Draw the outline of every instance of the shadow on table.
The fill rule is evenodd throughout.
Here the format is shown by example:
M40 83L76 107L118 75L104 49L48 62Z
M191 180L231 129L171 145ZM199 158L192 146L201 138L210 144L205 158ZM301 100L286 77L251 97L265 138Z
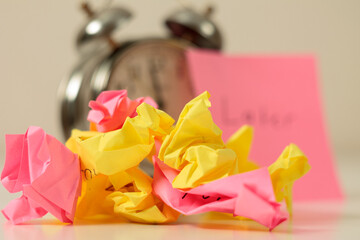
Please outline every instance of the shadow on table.
M329 233L328 239L332 239L332 234L342 215L342 203L312 203L310 204L296 204L293 218L282 223L271 232L265 227L253 221L244 219L239 220L224 214L216 213L212 213L189 216L181 216L176 223L164 225L137 224L131 223L123 219L108 219L105 221L77 221L72 225L62 223L55 219L49 218L33 220L21 225L13 225L9 223L3 223L3 229L4 239L12 240L23 239L30 240L53 239L57 240L70 239L117 239L121 238L128 239L139 239L140 236L152 239L163 239L182 240L197 237L207 239L213 239L218 237L222 239L232 239L240 237L251 238L281 239L293 236L306 236L312 234L320 233L323 235Z

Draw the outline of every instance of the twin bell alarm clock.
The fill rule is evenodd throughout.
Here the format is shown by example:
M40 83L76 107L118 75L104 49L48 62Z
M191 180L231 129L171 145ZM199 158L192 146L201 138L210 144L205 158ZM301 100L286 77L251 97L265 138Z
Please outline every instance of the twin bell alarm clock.
M165 26L169 33L167 37L147 37L122 41L114 40L113 34L131 19L132 13L126 9L118 7L107 8L97 13L93 12L86 3L82 5L89 18L88 22L81 28L77 37L76 44L80 56L80 60L70 73L67 78L62 81L59 90L61 106L61 120L64 136L68 138L73 128L84 130L89 129L87 120L88 106L89 101L95 99L103 91L108 90L127 89L129 97L133 99L144 96L151 96L158 104L160 109L164 110L174 118L178 117L184 105L194 97L191 80L186 60L185 51L191 47L220 50L222 45L222 39L217 26L210 20L211 8L201 14L189 8L182 8L165 19Z

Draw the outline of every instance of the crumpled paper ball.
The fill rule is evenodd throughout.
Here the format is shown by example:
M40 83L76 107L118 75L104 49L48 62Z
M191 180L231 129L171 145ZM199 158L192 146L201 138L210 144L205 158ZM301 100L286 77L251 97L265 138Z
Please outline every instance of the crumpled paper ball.
M105 132L112 131L118 129L122 127L127 117L134 118L137 114L136 109L140 104L144 102L157 108L157 104L152 98L148 97L143 97L132 100L127 97L127 90L115 90L113 91L104 91L97 97L95 101L89 101L89 107L93 110L90 110L87 118L91 123L91 130L101 132Z
M83 176L83 190L80 198L78 202L78 209L76 213L76 218L81 219L101 220L105 218L114 218L123 217L128 220L135 222L146 223L165 223L175 221L179 215L177 211L169 207L153 194L152 185L152 178L141 171L138 167L139 163L146 158L150 159L155 152L155 139L161 140L172 129L173 119L165 113L145 103L141 103L137 108L137 115L132 118L128 117L121 128L110 132L102 133L91 131L85 131L73 130L72 135L65 145L80 156Z
M257 164L248 159L253 135L253 129L249 126L244 126L231 136L226 144L222 140L222 132L214 122L211 113L208 108L212 105L209 100L210 95L208 92L204 92L186 104L180 115L175 127L165 138L159 150L158 159L174 170L170 177L172 188L187 191L236 174L244 173L255 170L260 168ZM290 215L292 211L292 189L293 183L307 173L310 169L307 158L296 145L290 144L273 164L268 168L275 194L276 200L279 202L285 199ZM256 151L261 151L261 149L256 149Z
M1 181L5 188L11 193L22 191L22 196L11 201L2 211L6 218L15 224L21 223L32 219L41 217L49 212L61 221L67 223L72 223L74 218L77 200L80 194L81 187L80 166L78 157L52 136L45 133L45 131L39 127L29 127L25 134L13 135L6 135L6 159L4 168L1 175Z

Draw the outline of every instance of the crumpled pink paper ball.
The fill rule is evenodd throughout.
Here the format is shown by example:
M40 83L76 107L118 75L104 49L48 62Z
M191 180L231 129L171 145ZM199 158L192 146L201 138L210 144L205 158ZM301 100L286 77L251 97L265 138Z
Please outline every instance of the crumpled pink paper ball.
M2 211L5 217L14 224L18 224L32 219L41 217L49 212L61 221L67 223L73 223L77 200L80 194L81 186L80 163L77 155L73 153L60 142L52 136L45 133L45 131L39 127L28 127L26 134L10 135L6 135L6 159L4 168L1 175L1 181L4 186L10 193L23 192L22 196L11 201Z
M175 177L179 174L178 170L171 168L154 156L153 159L155 167L153 182L153 188L154 194L170 207L185 215L190 215L213 211L217 212L230 213L234 215L249 218L265 226L271 230L287 219L287 214L280 212L280 204L276 202L270 175L267 169L264 168L230 176L210 182L186 191L178 189L172 187L172 183Z
M127 117L131 118L137 116L136 109L140 104L144 102L156 108L158 108L157 104L152 98L148 97L143 97L132 100L127 97L127 90L114 90L112 91L105 91L100 94L95 101L89 101L89 107L93 110L90 110L87 118L92 124L91 130L95 130L99 132L107 132L119 129L122 127ZM94 129L94 124L97 129Z

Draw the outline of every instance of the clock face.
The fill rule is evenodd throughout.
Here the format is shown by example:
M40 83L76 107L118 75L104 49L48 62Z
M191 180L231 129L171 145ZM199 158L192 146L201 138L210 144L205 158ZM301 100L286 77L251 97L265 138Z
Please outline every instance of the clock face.
M129 97L133 99L138 97L149 96L153 98L158 104L160 109L164 110L174 118L177 118L185 104L194 97L188 67L186 61L185 50L185 46L169 40L160 40L146 40L136 42L117 54L113 65L107 86L107 90L123 89L127 89Z

